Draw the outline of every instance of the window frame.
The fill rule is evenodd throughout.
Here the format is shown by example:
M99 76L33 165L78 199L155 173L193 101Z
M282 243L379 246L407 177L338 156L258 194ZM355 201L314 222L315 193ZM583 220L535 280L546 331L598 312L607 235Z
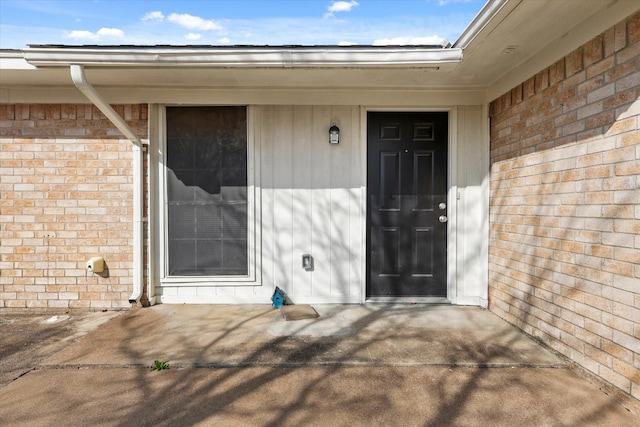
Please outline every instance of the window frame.
M255 145L255 137L253 127L255 110L247 105L186 105L164 104L159 107L159 145L158 166L160 170L158 182L158 190L159 196L158 205L160 213L159 217L160 251L159 258L160 264L159 273L160 285L175 286L204 286L208 285L225 286L236 286L240 285L255 286L257 281L258 261L256 245L259 239L256 221L259 217L256 200ZM168 169L166 165L167 141L166 107L212 107L245 107L246 111L247 139L247 250L248 274L244 275L179 276L175 275L169 275L168 246L169 242L168 233L168 212L167 179Z

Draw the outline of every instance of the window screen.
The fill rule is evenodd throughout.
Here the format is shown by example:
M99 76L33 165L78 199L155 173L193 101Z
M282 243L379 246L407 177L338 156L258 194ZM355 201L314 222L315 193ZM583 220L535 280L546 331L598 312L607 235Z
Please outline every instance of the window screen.
M248 275L247 166L247 128L245 107L167 107L166 112L167 122L166 179L168 214L168 274L174 276Z

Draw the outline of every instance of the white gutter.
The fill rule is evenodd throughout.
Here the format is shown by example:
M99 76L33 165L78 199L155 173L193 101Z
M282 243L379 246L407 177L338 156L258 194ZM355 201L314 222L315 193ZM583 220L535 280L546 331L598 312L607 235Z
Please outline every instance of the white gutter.
M106 47L99 48L87 47L67 47L31 46L24 51L25 60L35 67L64 66L71 64L82 64L97 67L191 67L222 68L393 68L403 67L431 68L459 63L462 59L462 49L456 48L419 47L409 46L379 47L278 47L204 47L200 48L188 47Z
M143 168L143 145L141 140L118 113L107 103L87 80L84 71L84 65L71 64L70 69L72 81L79 90L115 125L117 129L133 143L133 268L133 291L129 299L130 304L138 301L142 295L143 271Z

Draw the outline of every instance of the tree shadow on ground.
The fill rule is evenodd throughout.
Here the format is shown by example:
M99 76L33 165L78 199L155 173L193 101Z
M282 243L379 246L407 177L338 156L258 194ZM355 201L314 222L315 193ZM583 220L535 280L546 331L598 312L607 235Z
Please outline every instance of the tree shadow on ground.
M148 350L141 346L145 332L154 336L156 352L170 348L174 339L186 339L193 330L186 328L178 338L166 333L151 309L138 310L121 316L93 333L98 335L108 328L135 331L112 348L103 348L99 340L88 338L84 356L102 352L103 358L92 364L61 364L42 375L54 375L59 382L42 388L37 396L33 396L34 409L27 414L12 414L16 424L44 425L52 419L64 420L68 425L244 425L266 426L297 425L553 425L607 424L624 410L558 363L527 359L528 338L490 313L476 308L467 308L397 305L393 306L365 306L349 325L350 333L334 336L303 335L313 322L306 322L292 328L290 335L270 336L266 330L255 329L257 320L274 314L271 309L237 311L215 337L190 350L198 363L180 363L178 359L168 371L150 372L148 366L118 364L118 354L135 361L150 360ZM458 325L428 324L436 311L457 320ZM241 358L222 357L231 343L237 343ZM100 399L86 399L80 391L85 387L94 388L89 395L98 395ZM443 351L447 357L429 359L430 348ZM487 327L487 331L473 336L467 334L474 326ZM478 314L489 317L489 326L478 324ZM242 333L246 341L229 340L230 335ZM48 401L59 401L53 412ZM105 364L111 352L115 361ZM452 339L443 346L446 336Z

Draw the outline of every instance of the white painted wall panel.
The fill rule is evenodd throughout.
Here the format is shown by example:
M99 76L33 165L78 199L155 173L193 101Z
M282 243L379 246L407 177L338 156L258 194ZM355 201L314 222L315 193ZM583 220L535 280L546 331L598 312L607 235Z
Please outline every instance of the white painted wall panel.
M293 134L292 138L293 160L292 165L293 169L292 178L293 189L292 196L294 217L293 223L292 272L291 292L298 298L309 299L312 295L312 281L313 273L301 268L302 254L311 254L313 247L312 233L310 231L312 212L312 196L311 192L312 178L311 170L314 164L313 153L310 147L313 140L313 132L309 125L312 121L313 113L312 108L302 107L294 107L293 116Z
M276 231L273 213L275 204L274 178L272 172L276 154L273 149L275 134L274 130L275 114L275 107L264 107L255 111L256 140L254 145L260 147L260 158L256 159L260 166L261 174L259 180L260 184L257 190L261 195L261 218L257 221L262 231L262 239L259 243L257 256L262 260L262 274L257 277L260 285L266 283L275 284L275 271Z
M344 132L350 137L350 162L348 166L349 174L349 186L348 191L350 226L349 233L349 245L351 258L349 264L349 294L363 299L365 278L363 274L365 262L365 243L363 237L366 224L366 199L364 193L366 187L365 176L366 168L361 167L366 157L366 151L360 138L362 124L360 120L360 109L354 108L351 111L351 126Z
M314 137L309 147L313 156L313 165L310 171L312 184L311 189L312 200L311 211L311 232L313 244L311 254L314 258L314 267L312 285L312 295L316 298L326 298L330 295L331 283L331 270L330 266L331 258L330 246L331 238L330 231L331 227L330 194L331 170L330 160L331 148L328 142L328 130L330 126L331 114L330 107L321 106L313 108L312 122L310 124Z
M300 106L278 106L274 107L256 107L263 110L260 146L262 151L261 163L262 173L263 262L269 267L263 276L263 285L271 289L278 285L296 302L359 302L362 290L361 274L353 274L354 264L363 262L361 236L351 230L361 233L363 208L360 196L363 184L360 163L358 107ZM332 145L328 143L328 129L335 122L341 129L340 144ZM314 271L305 271L301 265L301 255L310 253L314 260ZM264 133L272 133L274 138L264 137Z
M279 286L285 290L291 292L293 281L293 224L296 213L293 209L293 190L294 184L292 179L293 171L293 130L292 126L293 116L293 107L283 106L274 109L273 139L270 146L263 146L264 152L270 152L271 165L264 164L263 174L271 175L273 188L262 186L263 190L271 190L273 195L273 211L262 211L266 215L271 214L273 219L273 259L269 260L273 263L274 274L273 285ZM265 130L269 129L268 124Z
M464 106L457 109L457 185L460 197L457 203L456 234L456 297L454 302L460 304L470 304L486 306L487 301L488 259L487 245L488 231L488 193L489 153L486 135L486 115L483 106Z

